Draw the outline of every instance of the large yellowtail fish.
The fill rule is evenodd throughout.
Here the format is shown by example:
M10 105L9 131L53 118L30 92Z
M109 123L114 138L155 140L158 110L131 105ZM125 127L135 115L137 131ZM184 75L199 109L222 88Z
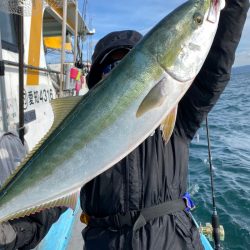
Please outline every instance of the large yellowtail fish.
M223 4L221 0L190 0L179 7L158 23L121 62L113 71L84 97L65 98L54 100L52 104L55 112L55 120L54 125L39 145L27 157L17 170L6 182L0 190L0 222L30 214L43 209L55 206L70 206L75 199L72 195L84 184L113 165L124 157L142 142L162 123L163 135L166 141L171 134L178 103L187 90L198 73L209 51L215 35L221 9Z

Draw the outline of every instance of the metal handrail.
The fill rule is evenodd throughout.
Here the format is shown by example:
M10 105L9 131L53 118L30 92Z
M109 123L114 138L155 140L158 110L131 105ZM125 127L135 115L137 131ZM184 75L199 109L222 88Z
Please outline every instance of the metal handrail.
M52 73L61 74L61 72L49 69L38 67L30 65L28 65L24 64L24 68L29 69L31 69L44 72ZM3 60L4 64L8 65L13 66L19 67L19 63L11 61L5 60Z

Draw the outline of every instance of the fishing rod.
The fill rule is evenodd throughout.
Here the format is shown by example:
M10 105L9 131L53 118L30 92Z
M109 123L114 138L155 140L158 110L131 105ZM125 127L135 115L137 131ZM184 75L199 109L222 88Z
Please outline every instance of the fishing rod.
M207 134L208 152L209 163L210 175L211 187L212 197L212 201L213 211L211 221L212 221L213 235L215 250L219 250L221 249L220 240L220 231L219 216L217 212L215 199L214 184L213 174L212 163L211 148L210 143L210 139L208 121L208 117L206 117L206 130Z

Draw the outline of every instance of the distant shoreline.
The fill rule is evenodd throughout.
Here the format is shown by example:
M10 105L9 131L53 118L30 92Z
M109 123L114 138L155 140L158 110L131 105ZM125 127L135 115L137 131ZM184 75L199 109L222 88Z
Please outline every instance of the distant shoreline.
M250 65L245 65L241 66L235 66L232 68L232 72L235 73L239 73L250 72Z

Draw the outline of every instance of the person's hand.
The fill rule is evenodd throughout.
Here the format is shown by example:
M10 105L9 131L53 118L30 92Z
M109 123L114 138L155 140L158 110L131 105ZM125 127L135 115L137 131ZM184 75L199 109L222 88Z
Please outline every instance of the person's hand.
M2 222L4 223L0 223L0 250L13 250L14 248L16 238L16 234L14 230L11 225L7 222Z

